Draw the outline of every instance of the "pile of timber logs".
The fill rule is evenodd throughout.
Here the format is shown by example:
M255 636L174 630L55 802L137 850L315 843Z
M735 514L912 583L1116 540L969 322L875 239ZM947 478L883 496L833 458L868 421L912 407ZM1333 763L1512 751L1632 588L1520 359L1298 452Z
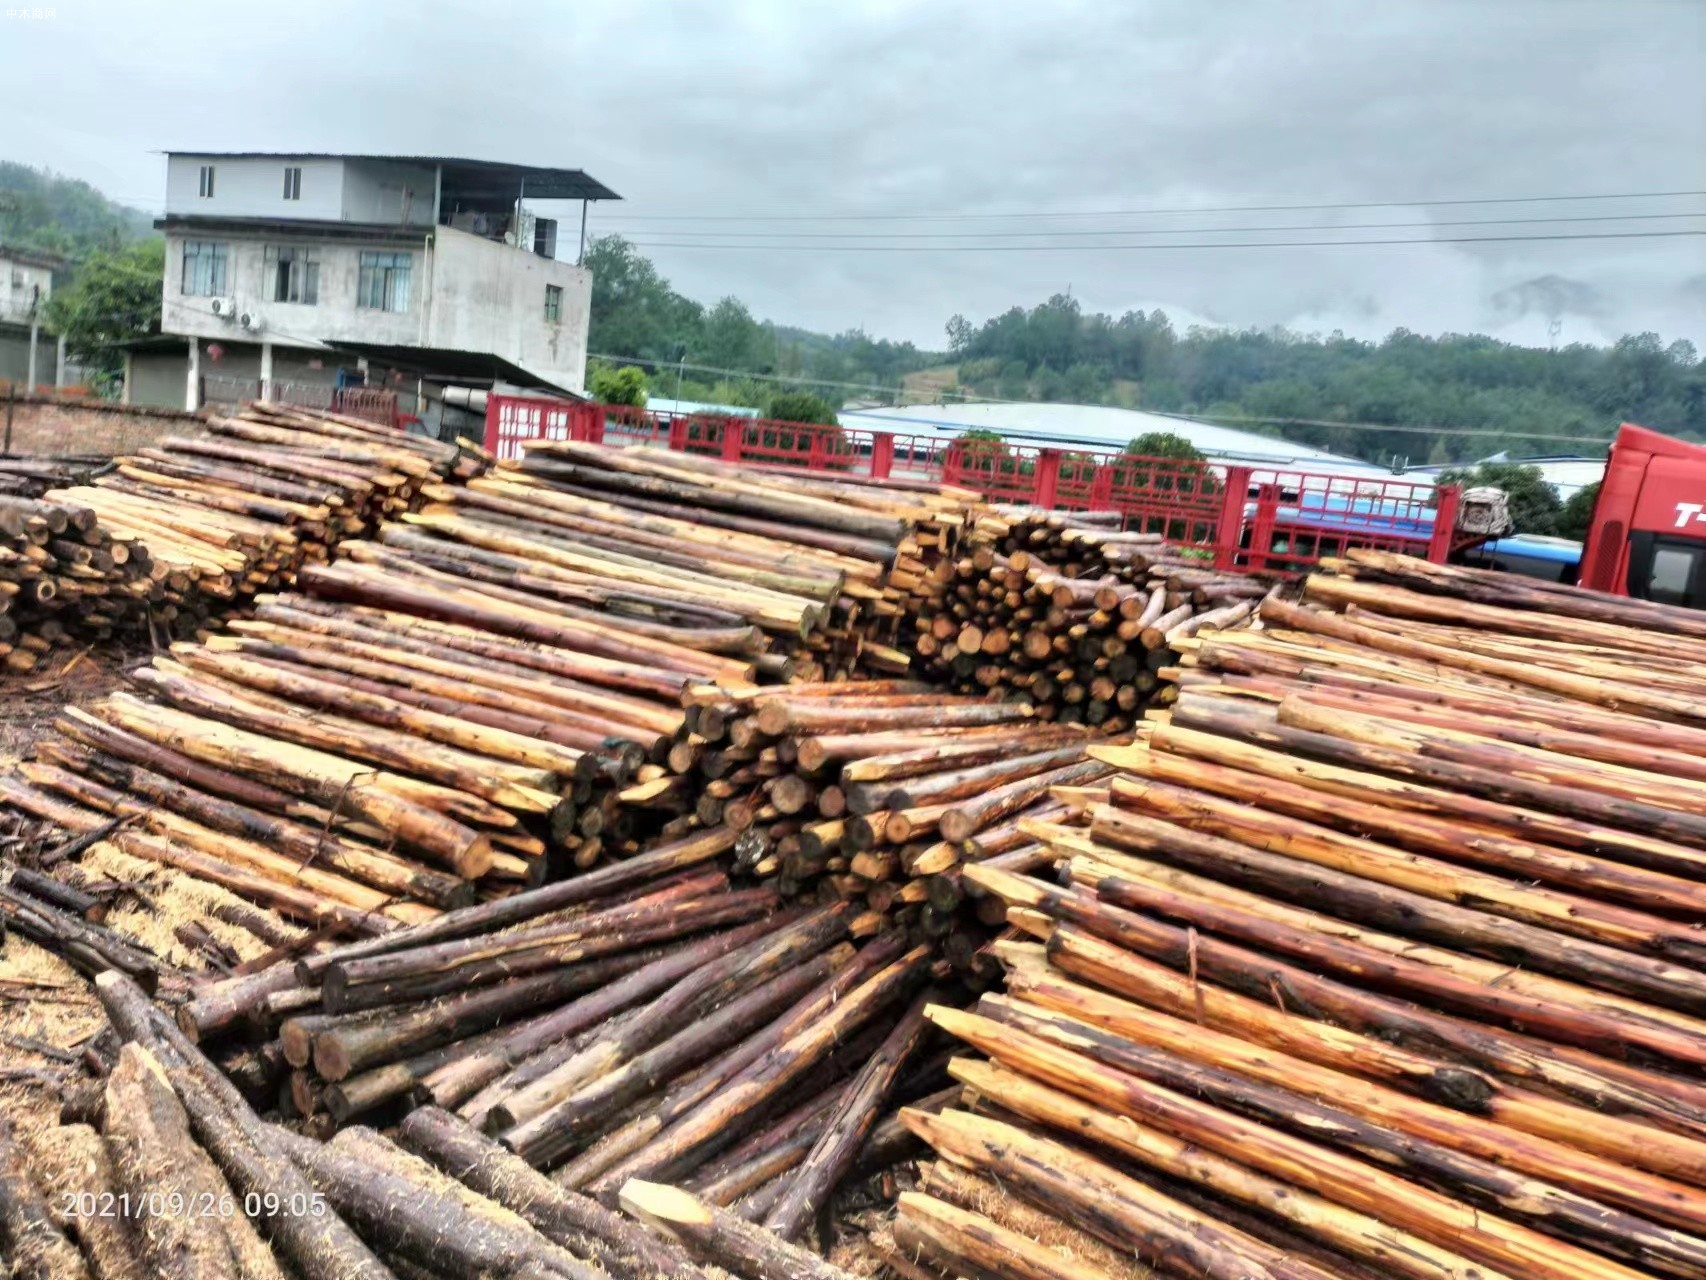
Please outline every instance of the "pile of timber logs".
M970 531L970 540L989 544L1007 558L1020 552L1045 562L1064 577L1091 578L1110 576L1135 583L1181 571L1204 571L1202 554L1188 544L1190 531L1177 522L1167 531L1122 530L1124 518L1119 512L1071 512L1034 507L997 504L977 514Z
M149 547L138 539L100 524L95 510L61 501L0 495L0 653L7 671L29 671L57 645L105 639L166 599L164 583L155 576Z
M71 455L56 457L20 457L0 456L0 496L33 499L42 497L48 490L87 483L97 474L110 466L110 458Z
M1159 684L1157 673L1175 661L1177 644L1193 635L1244 624L1268 587L1254 578L1219 575L1164 543L1161 534L1120 534L1079 527L1069 515L1023 509L1015 513L979 515L957 556L942 557L914 590L915 650L923 660L920 675L962 690L1027 698L1042 719L1087 724L1109 734L1129 730Z
M777 877L777 888L788 899L812 892L826 900L856 901L908 931L913 940L934 947L960 972L985 981L997 971L983 947L991 930L967 899L960 871L967 863L998 857L1023 864L1035 846L1019 832L1018 817L1062 813L1057 789L1085 785L1107 774L1108 767L1084 754L1091 736L1080 726L1037 724L1028 702L997 702L939 693L922 683L890 680L794 685L735 693L708 685L687 692L689 734L670 754L685 774L667 784L701 824L722 823L755 835L739 868L751 874Z
M538 440L527 445L523 462L451 494L449 509L430 508L412 523L493 555L463 557L483 563L488 582L520 569L536 576L529 589L580 603L594 590L636 599L631 608L658 610L666 604L735 612L770 636L767 673L802 678L905 674L912 655L900 645L911 593L938 556L952 553L977 495L936 485L873 482L743 467L695 454Z
M931 1009L930 1019L988 1059L958 1058L950 1068L976 1105L937 1116L903 1116L944 1162L902 1206L898 1236L956 1275L1026 1230L1004 1218L1047 1212L1057 1225L1181 1274L1569 1280L1706 1275L1706 956L1697 931L1706 897L1706 703L1699 698L1706 620L1692 612L1363 551L1307 580L1302 604L1265 600L1258 629L1219 633L1185 645L1175 705L1153 713L1135 745L1091 749L1119 769L1084 825L1029 824L1061 868L1058 879L969 866L964 878L1000 899L1031 941L998 943L1007 989L970 1011ZM976 1199L955 1188L969 1174L983 1190Z
M636 851L643 836L618 796L668 751L683 720L678 697L702 661L715 670L725 659L633 637L625 662L367 606L285 595L261 601L255 616L205 644L180 644L131 675L138 692L116 693L89 708L67 708L34 756L0 783L0 800L79 833L125 818L111 839L126 854L174 866L301 920L371 934L430 917L482 894L512 892L613 852Z
M701 1260L740 1280L851 1280L843 1273L782 1238L685 1191L634 1179L621 1190L630 1217L545 1177L474 1127L434 1106L411 1113L392 1139L358 1125L324 1143L263 1119L240 1092L130 980L115 971L96 982L114 1034L103 1078L62 1126L37 1133L29 1144L0 1122L0 1249L14 1274L51 1280L139 1280L146 1276L240 1276L247 1280L384 1280L450 1276L529 1280L706 1280ZM845 1091L860 1097L861 1074Z
M236 601L289 582L303 565L326 561L340 540L369 533L380 521L418 506L420 488L432 480L469 477L486 469L486 455L468 444L446 444L336 413L256 402L233 418L208 418L206 436L164 438L151 448L115 460L114 468L89 483L51 490L46 497L54 504L92 512L105 532L148 550L149 572L159 589L136 614L170 636L187 637Z
M840 1182L906 1155L909 1137L891 1114L898 1102L938 1108L950 1100L942 1057L923 1053L930 955L847 903L789 907L769 888L734 889L721 866L743 837L720 827L570 880L452 912L401 932L278 963L201 986L175 1016L183 1033L202 1046L236 1041L252 1045L236 1075L254 1102L324 1127L395 1117L421 1105L402 1130L471 1126L468 1151L488 1147L521 1168L554 1169L554 1185L613 1204L629 1178L667 1177L789 1239L803 1236Z

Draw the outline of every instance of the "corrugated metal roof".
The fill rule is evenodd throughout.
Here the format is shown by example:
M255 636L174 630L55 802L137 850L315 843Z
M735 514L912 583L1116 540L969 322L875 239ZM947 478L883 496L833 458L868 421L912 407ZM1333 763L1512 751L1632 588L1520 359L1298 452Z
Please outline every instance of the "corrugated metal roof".
M1061 447L1077 446L1120 451L1132 438L1151 432L1170 432L1189 440L1199 451L1216 460L1315 473L1364 477L1392 477L1390 468L1302 444L1196 420L1114 407L1048 403L1004 403L990 404L920 405L844 411L838 416L843 426L953 439L968 430L991 430L1016 443ZM1431 483L1431 476L1405 476L1422 485Z

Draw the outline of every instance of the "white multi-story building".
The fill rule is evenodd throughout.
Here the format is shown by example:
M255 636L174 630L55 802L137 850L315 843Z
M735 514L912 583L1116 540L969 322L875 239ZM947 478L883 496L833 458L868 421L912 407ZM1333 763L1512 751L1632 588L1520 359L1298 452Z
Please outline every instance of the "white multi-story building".
M54 268L59 265L58 260L49 256L0 245L0 321L27 324L39 307L44 309L52 292Z
M51 376L55 386L64 379L64 345L44 335L43 326L52 291L54 270L64 265L58 258L0 244L0 380L26 387L43 383Z
M159 355L182 376L183 404L194 409L210 394L209 377L250 378L264 397L285 381L326 382L341 368L374 363L421 378L455 377L467 371L579 393L583 390L592 277L584 267L557 258L557 222L533 215L529 202L570 200L584 202L619 197L581 171L432 157L168 152L165 215L157 224L167 238L161 334L187 344L138 348L127 381L132 398L159 401L166 372Z

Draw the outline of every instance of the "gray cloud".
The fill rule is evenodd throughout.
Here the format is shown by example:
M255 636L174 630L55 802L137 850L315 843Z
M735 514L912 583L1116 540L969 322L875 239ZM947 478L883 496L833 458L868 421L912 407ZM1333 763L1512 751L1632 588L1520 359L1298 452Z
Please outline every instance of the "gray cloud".
M1377 336L1400 324L1417 331L1480 330L1540 343L1557 315L1566 341L1603 341L1640 328L1706 343L1698 281L1706 270L1706 241L1691 238L1322 248L1120 251L1084 236L1070 252L939 252L953 240L913 240L931 253L779 250L775 232L971 232L1114 228L1178 234L1192 228L1706 210L1706 199L1577 206L1397 206L1379 209L960 222L657 222L656 215L971 214L1443 199L1453 197L1706 189L1706 6L1691 0L1194 0L793 4L435 2L65 3L51 20L0 24L9 74L0 83L11 156L85 178L136 204L157 203L163 179L157 149L185 147L433 152L582 165L628 198L594 213L592 226L648 243L708 242L713 231L766 232L758 247L648 250L679 289L708 301L731 292L780 322L940 342L942 323L956 310L976 319L1069 288L1090 309L1164 308L1181 321L1290 326ZM1437 236L1706 227L1706 217L1680 222L1437 228Z

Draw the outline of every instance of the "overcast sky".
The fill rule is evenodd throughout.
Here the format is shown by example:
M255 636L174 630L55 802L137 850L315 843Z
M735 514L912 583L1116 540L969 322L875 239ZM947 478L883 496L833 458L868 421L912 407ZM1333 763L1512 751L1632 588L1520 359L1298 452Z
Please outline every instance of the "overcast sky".
M1706 0L1133 0L1074 3L728 0L718 3L294 0L291 4L57 0L49 9L0 0L0 106L8 126L0 154L88 180L115 197L158 210L165 148L432 153L582 167L626 198L594 209L591 227L640 241L679 290L707 302L734 293L762 317L832 331L853 327L938 348L953 312L977 320L1067 289L1092 311L1162 307L1177 320L1382 335L1394 328L1490 332L1521 341L1603 341L1644 328L1706 344L1706 236L1326 248L1119 249L1119 245L1706 230L1706 198L1460 205L1393 202L1706 191ZM1688 213L1695 217L1516 223L1496 219ZM1381 208L1256 211L1249 206L1378 203ZM1321 230L1353 223L1419 223L1421 227ZM1312 229L1201 234L1203 227ZM1235 210L1140 216L1126 210Z

